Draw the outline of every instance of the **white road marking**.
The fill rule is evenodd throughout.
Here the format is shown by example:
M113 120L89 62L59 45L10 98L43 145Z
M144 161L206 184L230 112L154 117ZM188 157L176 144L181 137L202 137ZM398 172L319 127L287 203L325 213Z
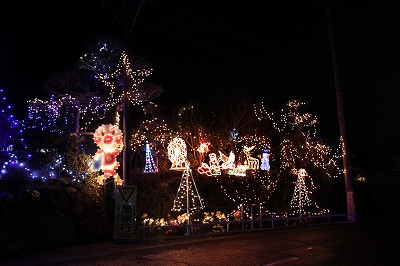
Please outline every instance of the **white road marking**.
M264 266L269 266L278 265L293 261L299 259L295 257L289 257L289 258L281 260L267 264L263 265Z

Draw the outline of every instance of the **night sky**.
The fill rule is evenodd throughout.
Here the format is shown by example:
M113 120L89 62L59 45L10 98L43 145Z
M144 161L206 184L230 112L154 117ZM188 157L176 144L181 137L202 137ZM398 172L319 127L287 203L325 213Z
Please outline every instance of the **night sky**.
M320 123L316 134L335 140L340 139L326 11L323 1L168 1L152 0L144 2L131 33L131 50L147 59L155 70L148 80L159 84L164 90L163 95L154 102L175 99L182 92L181 101L204 97L203 93L206 89L219 87L244 89L274 110L281 109L286 101L299 99L310 104L310 111L316 114ZM76 61L87 52L86 44L93 42L99 37L123 38L123 0L104 1L100 0L34 1L3 0L0 12L1 21L0 26L1 41L0 48L0 85L16 105L16 113L23 116L26 112L26 100L36 98L49 99L41 88L47 77L60 71L74 68ZM400 57L400 2L384 1L385 3L343 0L335 2L331 7L334 20L334 27L349 142L350 146L368 146L370 142L380 141L387 137L400 135L400 129L397 125L400 113L399 67Z

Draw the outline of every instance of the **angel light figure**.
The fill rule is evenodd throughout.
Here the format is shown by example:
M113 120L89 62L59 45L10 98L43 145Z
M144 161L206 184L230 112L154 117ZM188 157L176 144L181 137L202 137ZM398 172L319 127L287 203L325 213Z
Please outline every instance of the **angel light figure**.
M172 163L170 170L181 170L185 169L185 164L187 157L187 147L184 140L182 138L176 137L175 137L169 144L167 148L168 152L168 157L169 159Z

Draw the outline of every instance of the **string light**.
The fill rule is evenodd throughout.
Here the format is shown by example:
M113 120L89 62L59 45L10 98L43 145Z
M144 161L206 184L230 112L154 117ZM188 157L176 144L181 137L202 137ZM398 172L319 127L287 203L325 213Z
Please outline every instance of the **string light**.
M108 109L104 103L100 98L95 96L90 99L89 102L79 101L70 95L64 95L62 96L53 96L47 101L41 100L37 98L28 101L28 114L27 119L23 121L25 128L29 128L41 130L48 130L52 132L66 133L75 132L78 127L80 131L85 131L92 122L104 119Z
M271 177L269 171L253 171L244 178L242 178L232 175L217 176L217 181L222 189L224 194L228 199L237 204L237 210L241 209L241 206L254 204L265 205L270 198L274 191L277 185L278 179L274 180Z
M145 77L149 76L152 72L152 70L145 69L137 70L132 70L129 60L128 55L124 52L122 52L120 57L119 62L114 72L110 74L99 73L95 76L103 83L110 88L109 96L106 102L107 107L115 106L122 103L124 95L123 84L123 79L126 73L129 76L130 86L129 90L127 91L130 102L134 105L138 105L142 106L144 99L148 98L147 96L141 94L147 94L144 92L142 93L139 89L139 85L143 82Z

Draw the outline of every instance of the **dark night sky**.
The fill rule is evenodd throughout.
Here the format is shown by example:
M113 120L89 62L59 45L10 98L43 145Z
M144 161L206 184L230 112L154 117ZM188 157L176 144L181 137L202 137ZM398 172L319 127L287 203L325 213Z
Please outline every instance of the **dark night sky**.
M148 79L160 85L165 89L160 102L184 92L184 99L194 98L207 88L223 84L248 90L260 100L266 102L276 111L291 99L300 99L310 104L310 110L318 116L320 124L317 134L337 141L339 134L338 120L326 15L326 11L319 1L167 1L153 0L144 2L132 32L132 51L144 57L153 65L154 73ZM16 112L27 112L22 107L28 99L36 97L48 99L40 88L47 76L73 67L78 58L88 52L84 45L100 36L115 36L122 39L123 26L117 22L116 17L122 23L122 0L104 1L100 0L40 1L3 0L0 12L1 21L0 26L1 41L0 48L0 86L18 106ZM366 146L371 142L379 141L386 137L400 135L398 124L400 109L398 103L400 96L399 84L400 4L394 1L372 2L344 0L335 2L332 8L339 64L349 142L351 146Z

